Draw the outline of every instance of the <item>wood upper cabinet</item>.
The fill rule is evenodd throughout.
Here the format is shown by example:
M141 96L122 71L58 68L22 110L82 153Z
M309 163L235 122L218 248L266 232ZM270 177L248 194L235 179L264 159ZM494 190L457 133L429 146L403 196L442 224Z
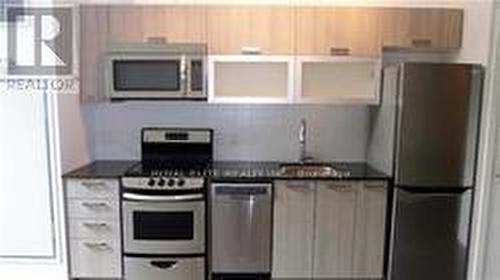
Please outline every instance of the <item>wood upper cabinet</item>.
M105 99L104 88L104 66L102 63L108 40L107 10L107 6L99 5L82 5L80 8L80 24L79 53L80 57L79 61L80 89L80 100L83 102L92 102Z
M161 6L157 7L153 6L146 6L143 10L143 16L147 19L151 17L159 19L157 20L146 20L144 26L144 35L146 38L155 37L164 37L167 42L188 42L201 43L206 42L206 34L205 30L206 22L206 8L203 6L189 6L173 5L171 6ZM161 22L161 25L157 26L155 22Z
M462 41L463 17L463 11L459 9L416 8L384 8L382 19L383 23L382 34L382 43L384 47L389 47L435 51L442 51L460 49Z
M388 47L426 51L446 51L461 48L463 17L463 11L458 9L428 8L376 8L354 7L304 7L298 6L296 10L296 28L295 45L297 55L328 55L379 56L384 46Z
M315 199L315 181L275 181L274 186L273 253L273 259L272 276L276 278L299 278L306 279L311 277L313 266L313 251Z
M281 6L207 6L207 37L209 53L216 54L239 54L248 52L252 52L266 54L292 54L294 41L293 38L294 34L293 29L294 24L293 15L293 7Z
M304 55L310 54L315 55L343 55L366 56L378 56L381 52L381 10L376 8L322 7L296 7L296 53Z
M389 47L435 51L457 49L461 47L463 16L463 11L458 9L428 8L398 8L305 6L235 5L114 5L109 7L109 33L111 41L145 41L149 38L160 37L165 38L167 42L207 42L211 54L239 54L243 52L254 52L269 54L329 55L380 56L383 47Z
M110 31L110 37L113 42L144 42L152 39L159 38L163 39L167 42L206 42L206 36L205 28L206 22L206 7L201 5L120 5L118 6L111 6L109 13Z
M137 5L114 5L109 7L108 17L109 27L109 42L142 42L144 38L143 35L143 24L142 7Z

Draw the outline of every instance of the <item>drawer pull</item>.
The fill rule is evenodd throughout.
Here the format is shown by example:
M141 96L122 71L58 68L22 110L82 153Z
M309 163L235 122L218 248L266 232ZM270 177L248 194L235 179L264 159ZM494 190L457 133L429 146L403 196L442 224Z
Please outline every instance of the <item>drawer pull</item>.
M365 187L368 189L383 189L385 188L385 184L365 184Z
M89 248L92 249L98 250L102 251L111 249L111 247L107 244L109 243L103 242L84 242L84 245Z
M108 224L107 223L91 222L84 222L83 225L88 228L95 228L100 229L108 227Z
M351 53L351 49L349 48L343 48L331 47L330 50L330 55L335 56L349 56Z
M413 39L412 41L412 45L415 47L431 47L432 45L432 40L428 39Z
M340 185L331 184L327 185L327 187L332 190L342 192L349 192L354 190L354 188L350 185Z
M289 183L285 185L290 189L292 190L305 192L309 192L313 190L312 186L308 184L297 184Z
M151 266L161 269L172 270L178 267L178 262L176 261L152 261L150 262Z
M82 202L82 206L89 208L101 208L108 207L110 206L106 203L102 202Z
M167 37L155 36L150 36L152 37L147 37L146 40L147 43L158 44L166 44L168 42Z
M242 54L253 55L261 54L262 53L260 48L259 47L255 47L245 46L241 48L241 52Z
M104 187L106 186L105 182L83 182L81 183L84 187L91 188Z

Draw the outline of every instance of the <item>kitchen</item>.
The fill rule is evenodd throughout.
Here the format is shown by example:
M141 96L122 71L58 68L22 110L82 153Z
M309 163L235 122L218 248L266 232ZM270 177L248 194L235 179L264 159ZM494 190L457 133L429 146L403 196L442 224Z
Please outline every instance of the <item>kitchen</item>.
M84 135L70 144L79 148L66 154L69 163L83 153L85 159L63 175L69 278L175 279L267 279L271 278L394 279L467 279L467 248L471 243L473 189L477 173L480 101L485 81L485 66L451 63L466 44L467 24L462 8L371 7L209 5L81 5L79 10L80 36L80 96L75 108L81 123L66 123ZM400 146L408 144L428 147L433 154ZM427 201L419 205L412 205L413 196ZM423 250L407 247L413 242ZM408 61L435 62L400 64ZM417 226L428 221L429 228Z

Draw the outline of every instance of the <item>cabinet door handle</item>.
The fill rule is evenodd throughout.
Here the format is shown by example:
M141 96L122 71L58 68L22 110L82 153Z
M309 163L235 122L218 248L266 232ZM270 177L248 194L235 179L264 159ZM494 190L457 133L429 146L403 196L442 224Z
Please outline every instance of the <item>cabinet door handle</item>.
M82 206L89 208L100 208L107 207L110 206L106 203L104 202L82 202Z
M157 36L150 36L152 37L147 37L146 40L147 43L158 44L166 44L168 40L167 41L167 37Z
M351 49L349 48L345 48L331 47L330 50L330 55L335 56L347 56L351 55Z
M431 39L427 39L424 38L420 39L412 39L412 45L415 47L422 47L420 48L427 47L431 47L432 45L432 41Z
M243 46L241 49L241 53L244 54L253 55L257 54L261 54L262 52L260 48L259 47Z
M368 189L383 189L385 188L385 184L381 183L366 183L364 186Z
M103 242L84 242L83 244L87 247L91 249L99 250L103 251L104 250L112 249L111 248L108 244L109 243Z
M352 191L354 190L353 186L349 185L342 185L332 184L328 184L327 187L328 188L335 191L344 192Z
M81 183L83 186L88 188L105 187L106 185L106 183L102 181L95 181L93 182L89 181L85 181Z
M188 94L188 69L188 65L187 57L184 55L182 55L180 62L180 67L179 69L180 81L182 88L183 86L182 93L185 96L189 95Z
M312 186L308 184L297 184L289 183L285 185L290 189L292 190L305 192L309 192L313 190Z
M96 222L84 222L83 225L88 228L99 228L99 229L108 227L108 224L103 222L102 223Z

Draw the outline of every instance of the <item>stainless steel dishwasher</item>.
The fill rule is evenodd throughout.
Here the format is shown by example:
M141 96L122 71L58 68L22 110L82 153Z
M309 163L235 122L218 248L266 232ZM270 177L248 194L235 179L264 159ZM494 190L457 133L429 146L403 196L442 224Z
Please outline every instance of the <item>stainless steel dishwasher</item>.
M210 257L212 279L266 279L270 277L271 268L272 208L272 183L212 183L211 188L211 227L210 231L211 244Z

